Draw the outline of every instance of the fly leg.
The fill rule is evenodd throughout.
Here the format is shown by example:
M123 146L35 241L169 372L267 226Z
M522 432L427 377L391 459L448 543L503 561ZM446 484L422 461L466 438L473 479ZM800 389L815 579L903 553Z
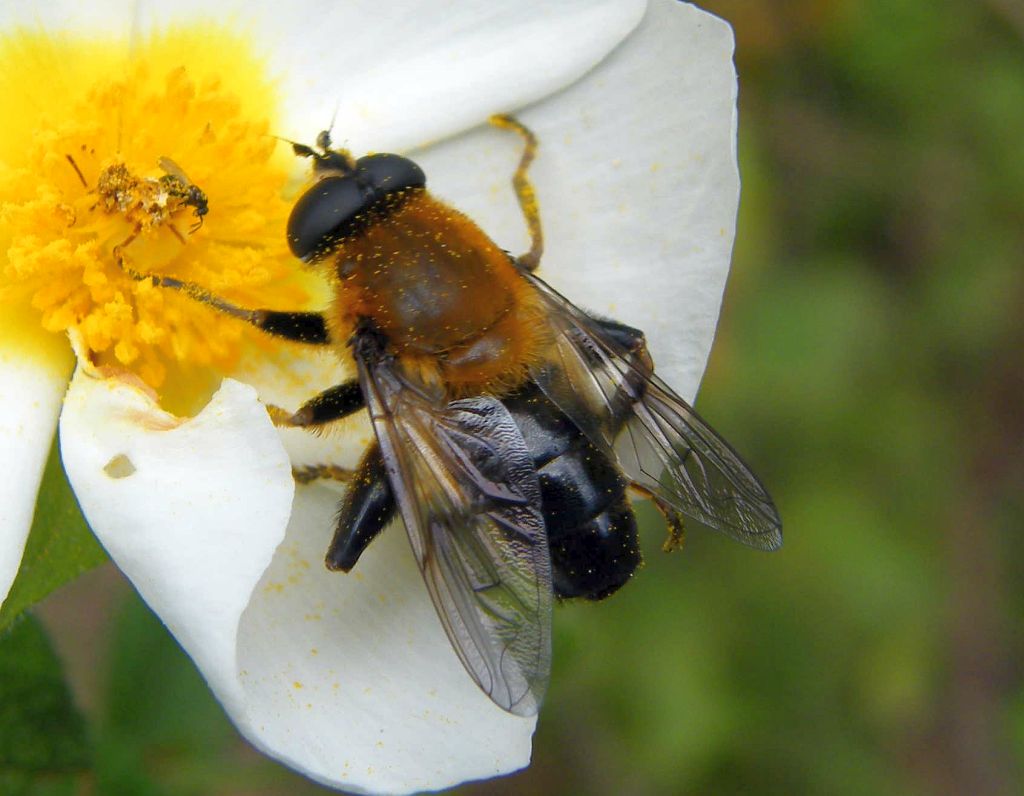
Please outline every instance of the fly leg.
M292 415L287 420L286 425L305 428L316 427L344 418L364 408L365 403L359 382L353 379L325 390L306 402Z
M530 250L516 258L518 265L528 271L534 271L538 267L543 251L543 238L539 207L533 185L527 175L527 171L535 156L537 148L537 137L520 122L508 115L495 115L490 118L490 123L501 128L515 131L524 139L525 147L520 161L513 175L513 186L531 238Z
M349 484L349 488L340 506L335 533L326 555L326 565L330 570L349 572L366 547L394 517L396 506L378 443L374 441L364 454L355 472L332 465L316 465L292 470L297 482L305 484L324 477ZM278 426L314 428L346 417L364 408L365 403L358 380L352 380L326 390L305 403L292 415L276 407L271 407L271 417Z
M145 278L136 273L128 266L123 251L133 242L134 242L142 231L141 226L136 225L132 232L120 243L115 246L112 251L113 256L119 268L134 279L140 281Z
M647 381L653 374L654 366L646 347L645 335L642 331L616 321L591 316L595 324L604 334L609 344L625 353L625 358L631 367L621 372L621 381L616 385L614 393L609 397L608 404L612 418L617 428L632 416L634 404L643 396Z
M327 569L348 572L354 567L362 553L370 542L379 535L396 514L396 504L386 472L379 444L375 441L366 451L351 481L351 485L340 506L334 535L325 558Z
M683 515L672 506L649 490L635 483L631 483L630 488L640 496L650 499L666 521L667 537L662 546L663 552L671 552L682 548L685 541L685 523Z
M143 228L141 224L137 224L128 237L114 247L112 253L116 263L122 271L137 281L144 281L147 277L134 271L128 264L123 252L131 243L135 241L142 232ZM182 245L186 245L186 240L173 224L168 223L166 227L177 239Z
M342 419L362 409L365 404L359 384L357 380L351 380L325 390L306 402L294 413L273 405L267 405L269 415L276 426L315 429L328 423ZM352 474L348 471L328 465L306 467L294 472L299 483L305 483L325 477L346 482Z
M622 424L632 418L634 405L642 396L648 379L654 372L654 366L646 346L645 336L642 331L616 321L594 318L595 323L609 340L628 353L627 360L632 367L622 374L622 380L609 400L609 405L617 433ZM630 487L640 495L651 500L665 519L668 534L662 549L667 552L681 548L685 540L684 518L680 512L649 490L633 482Z
M346 484L352 481L354 474L353 470L334 465L320 464L322 465L307 465L292 468L293 479L300 484L307 484L322 480L328 480ZM280 411L277 406L272 409Z
M267 409L274 424L280 427L293 427L313 429L348 416L363 408L365 404L358 381L352 380L325 390L302 405L294 414L276 406L268 405ZM351 483L355 474L350 469L328 464L293 467L293 476L298 483L305 484L318 480L327 479L345 483Z
M273 336L296 342L313 345L326 345L331 343L324 316L317 312L281 311L265 309L246 309L226 301L197 285L166 276L141 274L128 266L120 255L120 250L134 239L133 235L114 250L119 266L128 276L137 281L150 281L154 286L180 291L194 300L221 312L244 321Z
M283 311L264 309L245 309L224 300L197 285L166 276L140 274L126 265L118 250L135 238L133 234L128 241L115 249L118 264L125 273L137 281L150 281L154 286L181 291L192 299L252 325L270 335L295 342L313 345L328 345L330 340L324 316L317 312ZM265 406L274 425L286 427L314 427L342 418L363 408L363 398L357 382L353 380L326 390L305 403L294 413L270 404ZM352 475L349 471L329 465L293 470L293 474L301 484L324 477L346 482Z

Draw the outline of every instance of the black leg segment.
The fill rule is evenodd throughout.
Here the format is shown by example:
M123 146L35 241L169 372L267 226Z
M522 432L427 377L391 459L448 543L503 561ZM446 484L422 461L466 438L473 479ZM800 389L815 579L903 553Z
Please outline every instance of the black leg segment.
M225 300L197 285L166 276L144 274L131 269L116 250L115 256L121 269L132 278L138 281L148 281L156 287L176 290L185 294L194 300L207 305L221 312L244 321L272 335L297 342L318 345L328 344L330 340L325 320L322 314L315 312L294 312L243 308ZM134 238L134 234L127 241L119 245L118 249L122 249Z
M378 443L374 442L367 450L361 461L347 493L340 507L335 534L325 558L327 569L347 572L352 569L367 546L395 516L396 506Z
M644 333L637 329L613 320L591 316L596 326L605 336L607 344L614 349L619 349L619 353L632 367L623 373L621 382L617 384L614 393L608 397L608 407L617 428L632 416L634 404L641 398L646 389L647 382L654 373L654 365L647 349Z
M313 312L291 312L267 310L254 310L252 316L251 323L271 335L306 344L326 345L331 341L323 314Z
M635 328L611 319L591 316L595 323L609 338L628 351L635 352L645 348L645 337L643 332Z
M305 403L288 421L289 425L300 427L316 426L341 419L358 411L365 406L363 395L357 379L330 388Z

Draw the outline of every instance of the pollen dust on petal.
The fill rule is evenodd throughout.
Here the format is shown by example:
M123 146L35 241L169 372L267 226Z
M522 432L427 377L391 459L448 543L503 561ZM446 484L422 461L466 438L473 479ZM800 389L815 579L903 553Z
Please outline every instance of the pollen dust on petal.
M133 44L18 30L0 37L0 197L0 301L18 320L59 336L75 328L93 365L131 371L172 402L190 400L172 393L202 390L235 364L245 345L274 346L244 323L222 315L177 291L158 287L138 275L172 276L246 307L301 308L309 301L309 277L299 275L284 241L288 207L284 194L293 158L273 136L278 99L265 66L239 35L205 25L171 30Z

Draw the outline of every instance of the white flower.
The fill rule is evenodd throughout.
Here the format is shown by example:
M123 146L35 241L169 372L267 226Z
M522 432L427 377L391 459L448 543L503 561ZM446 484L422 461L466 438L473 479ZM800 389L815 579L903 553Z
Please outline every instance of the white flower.
M646 329L659 372L685 396L694 396L711 343L731 251L738 194L732 33L725 23L675 0L640 2L335 2L211 4L183 0L150 6L15 3L0 10L0 94L7 131L0 132L0 293L6 308L0 335L0 425L5 477L0 484L0 596L6 595L21 556L47 451L58 420L64 464L86 517L106 549L196 662L240 731L258 747L317 781L355 791L407 793L505 773L527 765L535 721L503 713L474 685L447 642L401 532L387 532L368 549L351 575L329 573L322 565L339 493L328 486L293 487L289 461L353 463L371 435L367 426L348 422L342 435L319 441L273 428L254 388L229 379L193 418L196 402L215 371L252 383L264 400L292 408L337 377L324 358L261 341L246 326L119 274L111 253L138 221L96 211L95 178L121 152L139 173L172 156L211 197L203 227L182 243L164 220L128 248L133 266L151 272L166 267L250 307L301 300L310 287L290 279L283 232L287 146L274 147L268 133L307 142L335 115L334 136L354 151L414 151L433 192L465 211L506 249L526 249L526 233L509 184L521 142L481 123L492 113L515 111L542 142L533 170L547 238L542 274L578 304ZM63 334L76 340L77 365Z

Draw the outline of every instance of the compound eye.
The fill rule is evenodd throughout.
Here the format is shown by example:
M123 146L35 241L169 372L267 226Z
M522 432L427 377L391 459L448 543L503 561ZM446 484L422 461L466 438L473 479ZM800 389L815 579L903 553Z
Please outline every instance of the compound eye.
M309 261L327 252L345 235L354 219L365 208L366 198L357 181L352 175L323 178L305 192L297 201L291 212L287 227L287 240L292 253L304 261Z
M361 181L369 187L378 199L392 193L410 189L425 187L426 178L421 168L410 159L394 154L381 153L360 158L356 162L356 174Z

